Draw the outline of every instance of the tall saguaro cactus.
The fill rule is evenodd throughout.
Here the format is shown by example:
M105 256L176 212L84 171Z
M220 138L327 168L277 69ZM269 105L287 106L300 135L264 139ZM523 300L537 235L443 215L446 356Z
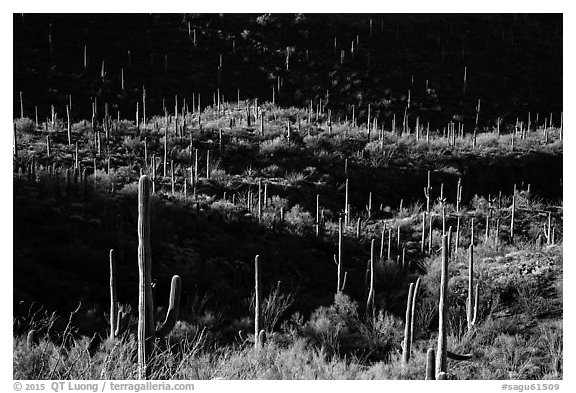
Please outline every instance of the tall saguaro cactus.
M259 348L260 320L261 322L260 309L261 296L260 287L260 266L259 259L261 258L257 254L254 261L255 271L255 302L254 307L255 317L254 321L255 331L254 329L255 335L254 333L255 348Z
M349 203L348 205L349 197L349 182L348 178L346 178L345 187L345 206L344 210L345 218L345 225L348 226L349 224Z
M512 196L511 215L510 234L510 238L513 243L514 241L514 229L515 219L516 201L516 197L514 193Z
M147 176L142 176L139 181L138 210L138 238L139 290L139 299L138 346L138 373L139 379L148 379L150 375L149 361L152 355L155 333L154 329L153 308L152 288L151 283L151 260L150 237L150 182Z
M474 284L473 271L474 267L473 252L473 245L470 245L469 250L469 276L467 305L467 326L469 331L475 324L477 319L478 299L478 293L479 287L476 283L474 298L473 297Z
M368 293L366 310L368 315L369 313L375 314L374 301L375 296L374 285L374 280L375 276L374 267L374 249L375 241L373 238L371 241L370 275L370 287Z
M428 171L427 176L427 187L424 188L424 193L426 200L426 212L429 213L430 211L431 189L432 190L431 184L430 171Z
M411 316L410 319L411 324L410 337L410 342L413 342L413 338L415 329L415 318L416 312L415 314L417 296L420 285L421 280L419 276L414 286L414 290L412 296Z
M334 255L334 261L337 266L337 291L335 292L340 292L344 290L346 278L346 273L343 278L342 274L343 272L343 222L341 216L339 219L338 250L338 255Z
M17 128L16 123L14 123L13 128L13 153L14 159L18 159L18 151L17 132Z
M410 283L407 301L406 313L405 326L404 340L403 345L403 353L402 362L405 367L407 365L410 358L411 346L411 337L412 335L411 330L412 326L411 322L412 308L414 288L414 283Z
M447 327L448 305L447 301L448 283L448 269L447 236L443 234L442 239L441 276L439 307L439 318L438 341L436 360L436 375L446 371L447 357Z
M113 338L115 334L116 324L117 323L116 319L118 312L118 306L116 288L116 265L115 252L112 248L109 253L110 273L110 334L110 338Z
M179 300L181 288L181 278L176 275L172 277L169 308L164 322L157 331L154 324L152 287L151 282L151 259L150 236L150 181L147 175L142 175L139 181L138 210L138 234L139 298L138 309L139 313L138 328L138 379L147 379L151 376L150 361L153 355L155 337L164 337L170 333L174 327L178 316Z

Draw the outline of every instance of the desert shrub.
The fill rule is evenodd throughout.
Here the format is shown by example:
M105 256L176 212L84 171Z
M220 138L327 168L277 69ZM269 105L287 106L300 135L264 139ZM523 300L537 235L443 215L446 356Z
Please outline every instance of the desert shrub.
M71 129L71 133L74 135L87 136L88 138L93 135L92 126L88 121L82 120L82 121L75 123L72 124Z
M228 175L224 169L216 168L215 168L211 170L210 177L213 180L221 184L222 185L228 185L228 183L230 179L231 178L229 174Z
M130 183L137 182L139 175L140 174L130 167L126 166L123 167L111 168L109 175L112 182L115 184L116 188L120 188L124 186L128 186Z
M332 150L332 145L328 136L321 134L316 135L307 135L302 139L306 147L307 148L314 151L325 150Z
M342 292L338 292L335 296L334 300L334 304L328 307L321 307L314 311L305 326L305 333L324 351L330 356L336 355L340 353L340 342L343 335L351 333L355 324L358 319L358 304L352 300Z
M268 166L264 168L263 168L261 172L263 176L268 177L277 177L283 174L283 172L281 168L276 164L272 164Z
M402 324L390 314L380 311L374 318L370 317L363 321L358 312L358 304L350 299L346 294L339 292L335 296L333 305L326 307L321 307L314 311L303 330L304 334L329 357L334 356L352 355L359 358L361 362L368 361L391 361L394 353L400 349L399 344L403 338Z
M262 312L263 326L267 328L268 331L273 331L283 316L286 311L294 302L294 293L282 293L281 288L281 284L280 280L274 288L262 302Z
M298 234L303 235L311 233L313 225L315 220L311 213L306 211L299 205L294 205L289 211L285 213L285 220Z
M269 208L277 211L281 208L287 209L289 205L289 201L288 200L277 195L273 195L270 199L269 204Z
M284 154L291 153L296 151L296 145L292 142L288 142L288 140L282 136L279 136L270 140L266 140L260 143L260 153L264 155Z
M288 183L289 184L293 186L297 184L297 183L306 180L306 176L303 172L293 171L289 173L286 173L285 178Z
M142 149L143 149L143 142L138 139L131 136L124 136L122 140L122 141L121 145L129 152L135 153L138 149L138 151Z
M34 121L26 117L22 118L19 118L15 120L16 129L18 132L27 133L33 133L36 129L36 125Z
M372 141L366 144L364 148L364 151L370 154L380 155L381 148L381 144L380 141L374 140L376 141Z

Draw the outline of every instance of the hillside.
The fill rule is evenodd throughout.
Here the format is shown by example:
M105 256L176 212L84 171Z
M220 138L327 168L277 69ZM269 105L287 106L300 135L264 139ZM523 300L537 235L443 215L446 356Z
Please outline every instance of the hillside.
M14 283L13 288L14 379L132 379L144 376L153 379L430 379L430 350L450 359L431 373L432 379L563 379L563 144L561 19L552 15L52 15L14 15L15 34L13 184ZM144 307L159 328L152 355L142 364L137 355L143 344L138 339L140 289L139 272L145 242L150 245L151 281L145 285L154 306ZM333 45L337 31L337 49L346 48L342 65ZM143 213L148 196L150 210L148 227ZM286 71L286 46L294 47ZM82 68L84 44L87 48L87 69ZM465 87L461 76L465 65L468 79ZM347 45L355 40L354 59ZM144 224L150 237L138 233ZM222 67L218 73L219 53L223 53ZM474 296L474 312L466 305Z

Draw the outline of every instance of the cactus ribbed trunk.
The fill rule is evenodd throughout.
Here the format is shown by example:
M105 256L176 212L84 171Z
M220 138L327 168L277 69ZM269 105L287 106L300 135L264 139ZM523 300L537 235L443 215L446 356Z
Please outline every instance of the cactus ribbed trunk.
M410 341L412 344L415 328L415 319L416 301L421 279L419 277L416 282L414 287L414 291L412 297L411 318L411 330Z
M515 195L512 196L511 216L510 235L511 241L515 240L514 239L514 234L515 214Z
M425 228L426 220L426 212L423 212L422 215L423 219L422 224L422 228L421 247L421 253L423 254L425 250L425 238L426 232Z
M109 253L110 273L110 330L110 338L114 338L117 324L118 304L117 300L116 283L116 264L115 253L112 248Z
M368 294L367 303L367 314L375 315L374 300L375 296L374 283L375 274L374 269L374 244L376 240L372 239L371 243L371 247L370 270L370 286Z
M206 178L209 179L210 177L210 150L207 150L206 163Z
M17 134L17 130L16 123L14 123L13 130L13 155L16 160L18 157L18 153Z
M427 352L426 374L425 380L435 380L435 352L433 348L429 348Z
M349 218L349 206L348 202L349 182L347 177L345 184L345 225L348 226L349 224L348 220Z
M381 232L381 235L380 248L379 259L382 260L383 258L384 248L384 244L385 232L386 228L384 225Z
M260 178L258 181L258 221L261 222L262 216L262 181Z
M340 292L342 289L342 280L343 262L342 258L343 252L343 223L342 218L339 218L339 223L338 246L338 253L337 280L337 292Z
M320 234L320 209L319 198L319 194L317 194L316 197L316 215L315 219L316 229L316 236L318 237Z
M139 290L139 304L138 309L139 313L138 332L138 375L139 379L148 379L150 376L150 371L149 362L151 358L153 349L155 335L153 315L153 303L151 281L151 260L150 237L150 182L147 176L143 175L139 181L138 210L138 238Z
M473 246L472 243L469 247L469 279L468 288L467 311L467 326L469 331L473 326L473 299L472 297L474 285L473 271L474 267L473 252Z
M432 218L432 214L429 214L429 219L428 238L428 253L431 254L432 250L432 231L433 233L432 226L432 222L433 224Z
M447 327L448 305L447 301L448 281L448 266L447 243L447 237L445 234L442 238L441 277L439 307L438 345L436 361L436 375L446 371L447 357Z
M165 178L167 174L167 160L168 150L167 146L168 132L167 134L168 128L168 124L167 115L166 117L166 125L164 131L164 148L163 167L163 177Z
M392 232L392 228L389 228L388 231L388 239L387 256L387 260L390 260L391 258L391 242Z
M71 122L70 109L68 105L66 105L67 119L67 128L68 144L70 147L71 143Z
M255 348L258 348L259 344L260 322L260 302L261 298L260 287L260 277L259 273L260 273L259 255L256 255L254 263L255 269L255 303L254 307L255 317L254 323L255 327L254 342L255 340Z
M414 283L410 283L409 290L407 300L406 312L405 321L405 327L402 358L403 365L406 366L410 358L411 346L411 330L412 326L411 322L413 293L414 291Z
M460 228L460 216L458 216L457 219L457 223L455 236L454 249L455 253L459 252L458 251L459 244Z

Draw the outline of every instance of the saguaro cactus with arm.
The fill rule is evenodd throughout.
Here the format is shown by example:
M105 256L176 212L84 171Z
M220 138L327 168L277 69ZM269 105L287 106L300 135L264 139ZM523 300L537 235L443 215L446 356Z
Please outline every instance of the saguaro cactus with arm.
M172 278L169 309L164 322L157 331L154 324L152 287L151 280L150 218L150 179L144 174L139 181L138 210L138 235L139 297L138 310L139 314L138 325L138 379L148 379L151 374L150 363L153 353L155 337L164 337L170 333L174 327L177 320L181 287L181 278L176 275Z

